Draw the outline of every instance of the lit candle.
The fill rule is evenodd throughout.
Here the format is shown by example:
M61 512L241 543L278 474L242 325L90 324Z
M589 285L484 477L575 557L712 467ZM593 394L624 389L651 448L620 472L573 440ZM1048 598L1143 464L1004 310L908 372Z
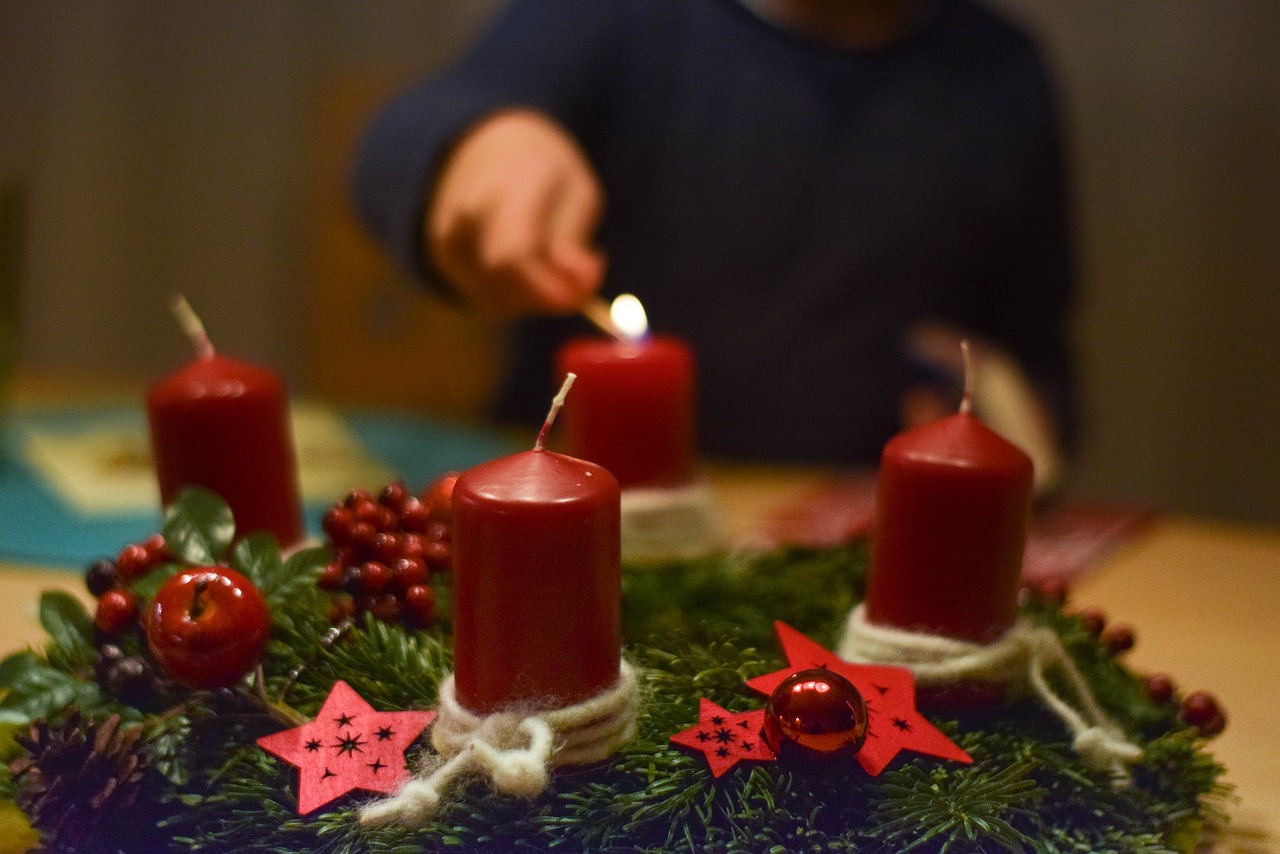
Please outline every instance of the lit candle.
M508 706L559 708L596 696L617 683L621 650L620 491L616 478L602 466L544 449L542 443L572 381L571 375L558 395L534 449L478 465L458 476L453 493L453 599L455 690L461 706L484 715Z
M285 382L274 372L215 353L199 319L181 297L173 307L197 351L196 360L154 383L145 395L152 450L163 504L168 505L186 488L200 485L218 494L231 507L240 535L261 529L273 533L282 546L294 545L303 535L301 506Z
M995 640L1012 626L1017 616L1019 581L1031 503L1033 466L1029 457L969 413L971 371L967 370L965 395L959 413L895 436L884 446L878 478L876 519L873 523L866 614L868 622L982 643Z
M579 377L573 399L567 403L564 411L566 452L609 468L623 488L684 486L693 480L695 472L695 372L693 352L684 342L669 336L650 335L643 307L633 296L623 295L613 302L609 324L596 322L617 331L614 338L580 338L570 341L558 352L557 367L560 374L573 373Z

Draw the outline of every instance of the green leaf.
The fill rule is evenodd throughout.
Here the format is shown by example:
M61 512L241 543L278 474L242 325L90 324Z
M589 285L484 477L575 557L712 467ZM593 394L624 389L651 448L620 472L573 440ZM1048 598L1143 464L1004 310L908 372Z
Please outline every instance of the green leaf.
M327 564L331 557L330 549L321 545L297 551L288 558L283 568L283 575L287 578L293 578L303 575L316 576L323 567Z
M32 671L44 663L33 651L25 650L10 655L0 663L0 689L11 689Z
M234 537L235 525L230 508L219 496L207 489L196 487L185 490L167 509L163 532L167 546L172 553L186 563L197 565L216 564L226 552Z
M316 592L316 582L322 569L331 558L331 551L326 547L312 547L292 554L279 569L274 578L270 579L263 592L274 614L291 606L296 608L298 603L309 600L308 594Z
M102 707L103 697L96 683L80 681L71 675L56 669L36 657L33 662L24 662L14 666L21 673L9 687L9 691L0 702L0 724L28 724L37 719L51 717L73 704L86 713L90 713Z
M235 544L231 558L231 565L247 577L265 595L279 580L283 564L275 537L265 531L258 531L249 534Z
M44 591L40 597L39 614L41 624L49 634L53 643L74 659L92 661L94 657L93 626L92 621L82 603L72 595L61 591Z
M184 564L169 562L160 565L141 577L131 582L129 586L138 597L144 602L148 602L153 599L160 588L171 578L187 568Z

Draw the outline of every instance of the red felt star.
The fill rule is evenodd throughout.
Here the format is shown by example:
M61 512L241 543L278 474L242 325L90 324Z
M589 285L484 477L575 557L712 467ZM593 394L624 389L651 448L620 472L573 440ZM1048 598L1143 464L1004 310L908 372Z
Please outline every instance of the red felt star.
M403 752L436 717L435 711L377 712L345 681L336 682L314 720L308 724L258 739L257 744L263 749L300 769L298 802L298 813L304 815L355 789L390 794L411 776Z
M868 730L866 739L858 754L858 761L870 775L878 775L902 749L967 763L972 763L971 757L948 739L916 710L914 677L910 670L895 666L848 663L790 626L778 621L774 626L791 667L748 680L748 686L768 697L784 679L798 671L813 668L824 668L838 673L851 681L866 701L868 712Z
M776 757L761 735L764 718L764 709L745 712L729 712L704 697L700 702L699 724L670 737L670 742L704 753L714 777L721 776L741 760L773 761Z

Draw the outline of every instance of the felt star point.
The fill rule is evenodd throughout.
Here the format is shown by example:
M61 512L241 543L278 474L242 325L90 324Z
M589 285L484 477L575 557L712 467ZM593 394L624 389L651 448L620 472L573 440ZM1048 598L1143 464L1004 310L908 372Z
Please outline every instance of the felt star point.
M405 762L404 752L436 717L435 711L377 712L349 684L339 680L334 685L315 719L307 724L258 739L257 744L264 750L299 768L298 812L304 815L355 789L391 794L411 776Z
M828 669L849 679L863 696L868 710L868 735L857 756L859 762L870 775L877 776L903 749L970 764L971 758L917 711L916 706L914 676L909 669L890 665L858 664L846 662L789 625L777 621L775 628L790 667L748 680L751 688L768 697L779 684L797 671L812 668Z
M765 711L730 712L704 697L700 702L699 723L672 736L670 742L704 754L714 777L720 777L739 762L747 760L771 761L776 758L761 735Z

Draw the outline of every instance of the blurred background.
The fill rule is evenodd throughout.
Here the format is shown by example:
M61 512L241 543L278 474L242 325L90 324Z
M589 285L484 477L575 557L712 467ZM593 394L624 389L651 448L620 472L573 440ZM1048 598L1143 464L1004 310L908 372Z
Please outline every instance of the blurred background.
M343 403L403 405L455 418L475 411L491 385L497 360L494 332L433 301L397 276L351 223L345 184L352 141L367 113L393 89L445 62L501 6L502 0L227 0L211 3L160 0L0 1L0 184L18 184L24 200L24 269L17 304L20 367L25 373L152 378L185 362L190 353L168 310L171 294L185 292L222 351L278 367L298 390ZM1035 31L1058 75L1075 181L1082 291L1074 332L1082 367L1084 436L1070 488L1080 495L1151 502L1168 509L1239 521L1280 523L1280 50L1280 3L1270 0L991 0Z

